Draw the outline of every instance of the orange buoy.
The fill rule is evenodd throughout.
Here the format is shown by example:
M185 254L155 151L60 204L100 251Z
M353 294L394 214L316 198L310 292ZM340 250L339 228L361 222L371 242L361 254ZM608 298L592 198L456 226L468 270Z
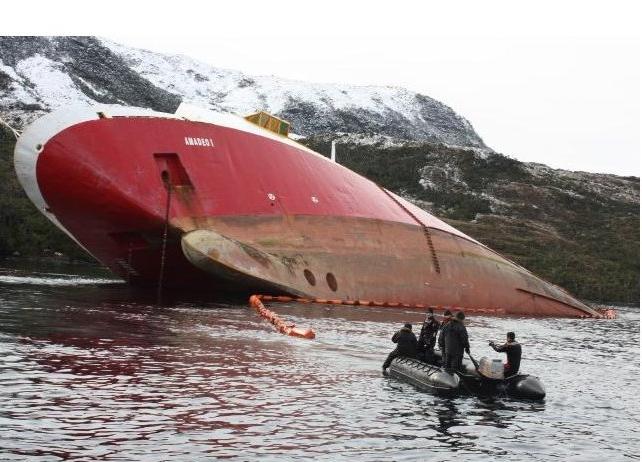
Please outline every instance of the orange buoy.
M596 310L602 315L602 318L607 319L616 319L617 317L617 312L615 309L611 308L600 308Z

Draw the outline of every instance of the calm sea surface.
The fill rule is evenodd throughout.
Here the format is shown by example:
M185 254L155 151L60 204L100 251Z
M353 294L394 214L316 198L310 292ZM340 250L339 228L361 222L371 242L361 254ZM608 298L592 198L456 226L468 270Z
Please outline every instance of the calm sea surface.
M167 302L162 308L107 275L91 268L61 267L39 271L0 264L0 460L99 460L192 461L228 458L236 460L408 460L615 461L639 459L640 399L639 308L620 308L617 320L588 320L472 317L467 320L474 356L499 356L487 347L488 339L503 340L506 331L515 330L524 347L522 371L539 376L547 388L546 402L536 403L507 399L483 400L468 396L446 398L420 392L409 385L381 376L380 366L391 347L390 337L403 321L420 322L423 313L389 309L295 305L269 305L285 319L317 330L317 340L309 341L281 336L242 302L218 303L198 301Z

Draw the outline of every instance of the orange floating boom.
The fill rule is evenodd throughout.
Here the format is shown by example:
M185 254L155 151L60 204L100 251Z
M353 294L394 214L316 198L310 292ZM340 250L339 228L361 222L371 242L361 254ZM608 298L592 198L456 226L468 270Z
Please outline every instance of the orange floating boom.
M361 300L344 300L332 299L334 300L316 298L312 299L287 296L280 296L262 295L259 294L251 296L250 301L251 305L254 298L260 303L261 301L311 303L334 305L399 308L418 309L424 310L431 307L434 311L442 312L446 310L457 311L463 311L467 314L498 315L503 315L507 314L505 309L498 307L487 307L489 308L433 305L417 304L408 304L396 302ZM612 308L596 308L596 316L590 316L585 313L579 312L575 317L582 318L591 318L613 319L617 318L617 311Z
M314 331L310 328L306 329L298 328L293 324L287 324L275 313L267 309L263 304L261 300L261 296L254 295L250 297L249 302L250 306L256 310L258 314L270 322L276 327L278 331L286 335L308 339L314 339L316 335ZM290 297L277 297L278 301L286 302L293 299Z

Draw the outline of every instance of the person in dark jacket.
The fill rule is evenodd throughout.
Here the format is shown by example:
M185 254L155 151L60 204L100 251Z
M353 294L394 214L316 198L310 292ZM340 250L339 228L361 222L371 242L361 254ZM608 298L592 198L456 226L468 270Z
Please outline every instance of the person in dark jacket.
M509 377L518 373L521 362L522 348L520 344L515 341L515 332L507 332L507 339L506 343L502 345L498 345L494 342L491 341L489 344L496 352L505 352L507 355L507 361L504 365L504 377Z
M412 331L412 324L406 323L403 328L394 334L392 338L392 342L396 343L397 347L389 354L382 367L384 374L395 357L403 356L415 358L417 354L417 339L415 335Z
M461 369L464 351L470 353L470 347L466 328L463 323L465 317L464 313L460 311L456 315L453 320L448 323L442 332L444 337L445 353L445 359L443 363L446 370L452 373Z
M435 318L433 309L429 308L424 322L421 329L418 341L418 351L420 359L428 362L432 361L434 354L434 349L436 342L437 334L440 327L439 323Z
M444 317L441 323L439 330L438 345L441 352L442 358L442 364L444 364L446 351L445 353L444 331L445 327L452 321L452 314L450 310L446 310L444 313Z

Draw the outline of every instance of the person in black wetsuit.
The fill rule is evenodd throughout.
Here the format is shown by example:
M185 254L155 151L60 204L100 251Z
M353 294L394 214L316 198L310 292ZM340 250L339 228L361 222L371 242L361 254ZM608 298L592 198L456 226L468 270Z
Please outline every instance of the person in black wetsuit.
M445 343L444 330L447 325L452 321L452 314L450 310L445 310L443 319L439 328L438 345L441 352L442 365L445 364L446 351Z
M403 328L394 334L392 338L392 342L396 343L397 347L389 354L382 367L384 373L385 375L386 370L390 365L394 358L401 356L415 358L417 354L417 339L415 335L412 331L412 324L406 323Z
M494 342L491 341L489 344L496 352L505 352L507 355L507 361L504 365L504 378L509 377L518 373L520 367L522 351L521 345L515 341L515 332L507 332L507 339L506 343L502 345L498 345Z
M463 323L465 316L461 311L456 314L455 318L446 325L442 332L444 339L445 353L443 365L446 370L451 373L461 369L464 351L470 353L470 347L466 328Z
M423 361L430 362L433 360L434 352L434 346L435 348L437 334L440 327L439 322L435 319L433 309L429 308L418 339L418 352L419 356Z

